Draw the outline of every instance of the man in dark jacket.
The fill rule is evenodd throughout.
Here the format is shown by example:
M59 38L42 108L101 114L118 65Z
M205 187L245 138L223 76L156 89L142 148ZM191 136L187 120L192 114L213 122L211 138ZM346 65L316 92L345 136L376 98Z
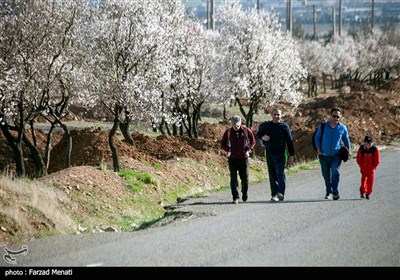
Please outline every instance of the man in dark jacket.
M251 129L241 124L241 117L236 115L231 118L232 127L226 130L221 141L221 148L227 152L228 161L230 173L230 181L231 191L233 199L233 203L238 204L240 196L238 190L238 180L237 175L239 172L242 187L241 189L243 202L246 202L248 197L249 166L248 158L255 145L255 137Z
M266 151L266 156L271 192L271 200L276 202L285 200L284 199L286 184L285 168L286 164L292 164L294 160L294 148L290 126L281 120L281 110L274 108L271 113L272 121L264 122L260 124L257 134L257 138L263 141ZM288 162L286 159L286 147L289 154Z

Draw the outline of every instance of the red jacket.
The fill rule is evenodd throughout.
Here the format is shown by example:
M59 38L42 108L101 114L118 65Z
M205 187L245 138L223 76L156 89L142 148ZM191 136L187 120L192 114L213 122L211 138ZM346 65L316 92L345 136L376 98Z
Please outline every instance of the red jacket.
M361 145L357 153L357 163L359 166L362 173L369 173L376 169L380 161L380 154L378 148L374 145L370 147L372 148L367 149L366 145Z
M243 159L247 158L246 152L249 151L251 153L256 143L255 141L255 137L253 133L250 129L243 125L236 132L232 127L226 130L221 141L221 148L227 152L231 152L230 158ZM248 131L245 134L245 128ZM229 133L230 135L229 140L228 137Z

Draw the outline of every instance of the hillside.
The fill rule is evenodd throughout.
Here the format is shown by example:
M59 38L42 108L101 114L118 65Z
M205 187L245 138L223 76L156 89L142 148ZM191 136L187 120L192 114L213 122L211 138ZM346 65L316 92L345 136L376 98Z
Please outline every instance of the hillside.
M134 143L133 147L116 138L122 169L134 171L118 175L112 171L111 154L108 145L108 132L99 128L77 129L72 131L73 138L72 167L65 169L64 161L66 142L61 133L55 135L55 145L52 151L49 171L49 175L33 180L12 180L7 175L0 177L0 221L1 225L0 246L50 235L110 231L132 230L144 227L158 218L162 218L169 207L193 195L203 194L218 188L229 186L226 157L219 147L219 141L228 125L201 123L198 139L160 135L155 139L138 132L133 132ZM311 136L316 125L327 117L332 107L337 106L343 108L342 121L348 127L353 147L353 153L366 134L373 135L378 145L383 145L400 138L400 80L386 84L384 88L377 90L367 87L353 88L345 93L332 93L308 100L296 108L286 104L277 105L283 110L284 118L291 126L295 143L297 161L316 159L311 144ZM11 151L0 131L0 169L11 174L14 168L11 158ZM265 165L259 146L251 162L252 169L251 176L254 181L266 178ZM39 146L43 147L46 133L38 130ZM27 170L33 170L33 163L27 158Z

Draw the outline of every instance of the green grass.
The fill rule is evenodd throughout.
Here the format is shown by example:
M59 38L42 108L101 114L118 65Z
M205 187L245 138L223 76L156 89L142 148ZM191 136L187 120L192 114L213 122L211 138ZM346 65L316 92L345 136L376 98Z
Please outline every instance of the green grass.
M318 160L312 160L314 161L307 162L303 162L298 164L294 166L289 168L286 173L289 175L297 173L301 171L308 170L312 170L319 167L319 163Z
M119 177L120 176L129 182L133 182L135 183L138 181L140 181L144 183L145 184L153 184L157 185L157 180L153 178L150 174L144 173L138 173L132 170L125 170L118 172Z

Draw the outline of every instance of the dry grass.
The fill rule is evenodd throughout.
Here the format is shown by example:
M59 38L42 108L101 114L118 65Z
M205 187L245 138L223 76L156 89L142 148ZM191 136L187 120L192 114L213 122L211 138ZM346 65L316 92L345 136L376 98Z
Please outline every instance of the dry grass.
M65 209L69 204L69 199L64 193L58 190L42 186L38 186L34 183L25 180L12 178L8 175L0 176L0 220L1 226L0 245L3 246L10 242L8 241L17 242L20 240L26 240L47 235L71 232L75 224L66 213Z

